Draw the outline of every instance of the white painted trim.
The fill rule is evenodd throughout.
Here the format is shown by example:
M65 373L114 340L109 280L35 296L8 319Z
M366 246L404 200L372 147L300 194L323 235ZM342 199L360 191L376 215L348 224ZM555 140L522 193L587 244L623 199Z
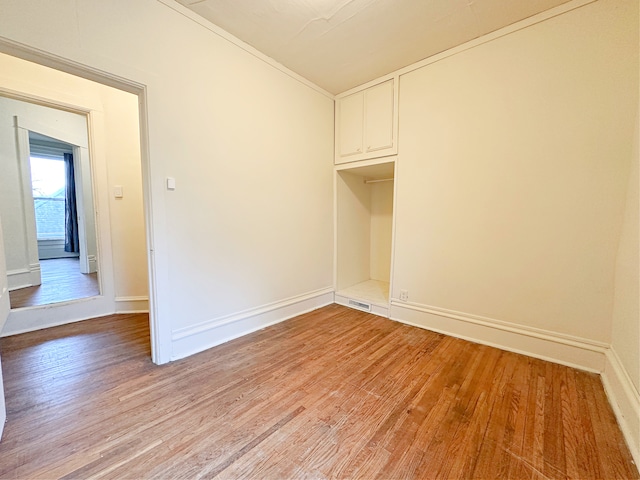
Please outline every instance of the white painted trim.
M9 290L5 287L0 293L0 332L2 332L10 311L10 303ZM0 390L2 386L0 383Z
M172 352L171 361L186 357L283 321L330 304L334 303L334 297L333 288L324 288L265 305L209 320L196 325L176 330L172 334Z
M11 310L3 329L0 333L0 338L39 330L43 329L113 314L113 302L103 296L95 296L86 298L40 306L29 307Z
M115 297L115 311L117 314L132 313L149 313L149 300L148 296L127 296L123 297Z
M152 182L150 143L149 139L147 89L144 85L138 93L139 106L140 139L143 203L146 232L146 243L148 259L147 266L149 297L149 318L152 361L157 364L163 364L169 362L171 358L171 332L170 299L165 296L158 295L159 285L169 285L169 273L167 255L156 256L156 251L164 252L169 251L165 233L167 231L166 218L164 206L164 196L163 187ZM162 160L156 160L156 169L162 172Z
M351 170L364 167L375 165L386 164L395 162L398 158L397 154L389 154L391 155L381 156L376 158L363 160L357 160L352 162L348 162L335 165L335 171Z
M601 375L604 388L619 425L636 464L640 466L640 395L614 349L610 348L606 353L604 370Z
M8 317L10 310L9 292L5 285L0 291L0 332L3 329L5 322ZM1 440L5 424L7 420L6 404L4 390L2 371L2 367L0 364L0 438ZM0 269L4 270L4 259L0 259ZM1 228L0 229L0 236L2 235Z
M335 99L339 99L390 79L396 76L401 76L428 65L489 42L527 28L595 2L596 0L574 0L532 16L462 44L428 57L422 60L374 79L345 91L335 95Z
M390 311L390 303L393 294L394 282L396 242L397 207L398 185L398 174L399 170L398 157L395 157L394 162L393 196L392 201L392 214L391 249L389 280L389 301L387 317L389 317ZM396 102L400 99L396 98ZM396 104L397 108L400 105Z
M9 270L6 272L8 281L8 287L9 291L15 290L32 286L30 279L30 270L26 268L22 268L20 269Z
M0 35L0 52L58 70L140 96L140 94L145 88L145 84L69 59L55 54L14 40ZM53 102L47 97L25 95L21 92L15 92L20 96L15 99L36 99L36 103L46 106L51 104L55 108L65 109L63 102ZM82 113L75 104L68 104L69 111ZM3 90L7 93L12 91L8 89ZM38 98L43 102L38 102Z
M339 172L335 165L333 173L333 256L332 260L333 270L333 290L334 292L338 290L338 215L338 178ZM334 123L335 121L335 106L336 102L334 102ZM334 141L335 143L335 136Z
M601 373L604 367L605 355L609 345L605 343L536 328L522 326L508 322L420 304L400 302L392 298L390 310L390 318L400 322L489 346L596 373Z
M19 126L19 117L14 115L14 122L17 146L17 158L19 165L20 182L22 197L23 219L22 226L26 243L23 250L27 256L28 267L31 273L29 283L30 286L41 285L41 275L38 252L35 209L33 194L30 161L30 155L29 134L27 130ZM37 264L37 269L32 268Z
M8 286L10 291L28 287L35 286L40 284L41 272L40 263L35 264L30 264L28 268L24 268L7 271Z
M334 303L351 308L358 310L365 311L381 317L389 318L389 309L388 305L378 303L347 296L335 292ZM370 310L365 310L349 304L350 299L370 305Z
M89 267L89 272L93 273L98 271L97 270L97 259L96 255L89 255L87 256L87 260Z
M74 145L72 151L75 171L74 178L76 193L77 216L79 244L79 260L80 272L85 274L98 272L96 258L98 246L98 232L99 224L96 217L96 199L93 177L94 163L91 159L88 148ZM88 129L90 113L84 116ZM86 142L92 133L89 129Z
M18 128L48 136L60 141L71 145L88 149L88 134L86 138L74 136L63 130L58 129L57 126L50 124L45 124L35 119L22 116L16 116L15 121ZM89 113L83 111L82 113L77 113L80 115L85 116ZM33 100L21 100L30 103L34 103ZM75 109L77 111L83 109ZM77 112L69 112L73 114Z
M35 95L27 95L15 90L6 88L0 85L0 96L37 105L54 108L72 113L76 113L80 115L87 115L91 110L82 107L78 107L62 102L53 102L49 99ZM0 48L2 45L2 37L0 37Z
M38 255L40 260L56 259L61 258L79 258L79 254L76 252L64 252L64 246L65 242L64 239L37 239L38 251Z
M0 367L0 440L3 434L5 424L7 421L6 403L4 389L2 371L1 364Z
M210 31L216 35L253 56L308 87L322 94L331 99L336 97L332 94L305 78L263 53L213 23L190 10L181 4L173 0L156 0L160 3L164 5Z
M41 283L41 267L40 262L36 262L38 263L33 263L29 264L28 268L29 270L31 282L32 285L40 285Z
M515 324L510 322L442 308L410 302L404 302L392 298L391 303L401 307L410 308L428 313L473 323L516 333L544 339L582 348L585 344L604 350L608 348L609 344L605 343L543 329Z

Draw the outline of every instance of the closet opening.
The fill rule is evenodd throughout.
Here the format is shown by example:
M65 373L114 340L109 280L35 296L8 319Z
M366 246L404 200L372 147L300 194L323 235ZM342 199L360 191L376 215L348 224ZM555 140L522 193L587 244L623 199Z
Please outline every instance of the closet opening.
M336 303L388 317L391 270L395 163L394 161L363 166L340 166L336 171L336 208L337 212L336 239Z

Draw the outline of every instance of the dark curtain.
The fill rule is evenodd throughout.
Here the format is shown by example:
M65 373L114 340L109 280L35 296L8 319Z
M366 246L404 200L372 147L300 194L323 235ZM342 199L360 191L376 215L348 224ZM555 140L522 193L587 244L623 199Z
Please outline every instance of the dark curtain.
M77 212L75 177L73 159L73 155L65 152L64 156L66 179L65 210L65 252L74 252L79 253L78 219Z

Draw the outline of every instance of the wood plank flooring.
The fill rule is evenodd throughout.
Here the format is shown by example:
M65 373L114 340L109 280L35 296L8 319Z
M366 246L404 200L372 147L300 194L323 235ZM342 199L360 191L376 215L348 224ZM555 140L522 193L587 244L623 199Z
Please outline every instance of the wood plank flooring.
M596 375L426 331L333 304L169 365L157 366L150 362L148 320L145 315L112 316L0 339L9 420L0 447L0 478L245 478L268 479L311 478L514 478L530 479L569 478L639 478L597 375Z
M99 295L100 292L96 273L88 274L80 274L79 260L75 258L62 258L58 259L40 260L42 285L15 290L10 292L11 309L33 306L37 306L84 298Z

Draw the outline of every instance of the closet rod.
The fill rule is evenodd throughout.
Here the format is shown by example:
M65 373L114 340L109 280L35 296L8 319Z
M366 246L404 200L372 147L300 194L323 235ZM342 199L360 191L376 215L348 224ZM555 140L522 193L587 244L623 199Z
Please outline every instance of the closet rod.
M394 180L394 178L388 178L384 179L378 179L370 180L366 180L363 182L367 184L374 183L385 182Z

